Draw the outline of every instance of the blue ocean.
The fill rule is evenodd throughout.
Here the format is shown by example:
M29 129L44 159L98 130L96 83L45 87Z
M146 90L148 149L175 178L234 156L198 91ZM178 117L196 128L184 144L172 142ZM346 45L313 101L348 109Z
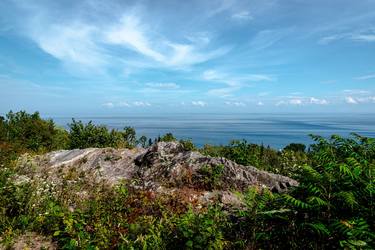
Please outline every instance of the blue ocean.
M352 132L354 132L364 136L375 137L375 114L157 114L153 115L132 115L117 117L73 117L77 120L81 120L84 122L92 121L96 124L106 125L109 128L121 129L128 125L135 128L138 136L144 135L153 138L171 131L178 139L192 139L197 146L202 146L205 144L216 144L214 145L226 144L235 139L244 139L252 143L268 145L276 149L280 149L292 142L299 143L303 143L308 145L312 143L309 133L326 137L335 134L347 136ZM71 117L51 117L57 124L68 128L67 124L71 122Z

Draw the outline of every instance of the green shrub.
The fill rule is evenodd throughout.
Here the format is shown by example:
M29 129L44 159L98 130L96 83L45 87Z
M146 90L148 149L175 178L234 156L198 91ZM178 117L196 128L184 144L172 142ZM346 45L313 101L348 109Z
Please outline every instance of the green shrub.
M204 187L210 190L220 188L222 183L222 177L224 173L224 165L220 164L218 165L205 165L200 168L198 172L201 176L198 176L199 180L197 181L202 183Z

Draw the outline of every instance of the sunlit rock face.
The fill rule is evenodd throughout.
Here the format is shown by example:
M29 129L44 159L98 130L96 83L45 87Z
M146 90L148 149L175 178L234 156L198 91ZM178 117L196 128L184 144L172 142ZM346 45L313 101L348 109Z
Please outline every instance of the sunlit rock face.
M105 182L111 185L115 185L122 181L129 183L135 188L149 190L158 194L182 194L198 204L205 204L216 201L237 206L241 205L241 201L233 192L246 190L250 187L267 188L276 192L284 192L290 187L299 185L297 181L287 177L259 170L255 167L240 165L224 158L205 156L198 152L185 150L182 144L178 142L160 142L148 148L123 149L101 148L94 148L56 151L44 155L33 157L20 157L19 162L19 167L24 170L23 180L39 178L57 185L64 181L64 185L84 179L91 182Z

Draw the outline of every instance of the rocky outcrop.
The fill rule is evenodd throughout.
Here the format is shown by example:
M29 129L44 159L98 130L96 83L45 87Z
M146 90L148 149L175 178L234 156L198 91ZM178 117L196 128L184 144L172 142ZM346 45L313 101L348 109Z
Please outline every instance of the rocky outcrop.
M202 155L198 152L190 151L185 151L182 145L177 142L161 142L154 145L135 158L134 162L136 166L137 175L143 180L150 183L168 184L173 187L184 185L194 184L194 179L206 178L205 174L202 168L206 168L213 169L222 166L222 170L220 174L221 189L231 189L242 190L246 189L250 186L255 186L266 187L274 191L280 192L284 191L289 187L299 185L296 181L290 178L260 170L251 166L242 166L224 158L210 157Z
M278 192L283 192L289 187L298 185L297 181L287 177L259 170L254 167L240 165L223 158L205 156L198 152L185 150L182 144L175 142L160 142L146 149L140 148L130 149L94 148L56 151L32 158L25 157L20 159L19 166L24 169L24 178L41 178L55 183L61 181L62 176L67 177L75 175L90 178L94 181L105 181L111 184L116 184L122 180L130 181L134 187L146 189L158 193L176 193L187 192L203 203L212 200L217 200L223 203L240 204L239 198L232 194L233 190L243 191L252 186L269 189Z

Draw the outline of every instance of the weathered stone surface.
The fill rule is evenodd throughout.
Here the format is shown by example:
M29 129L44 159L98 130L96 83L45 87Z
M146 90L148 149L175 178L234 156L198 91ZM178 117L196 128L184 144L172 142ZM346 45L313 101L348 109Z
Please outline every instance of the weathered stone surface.
M154 145L143 153L136 157L134 162L137 166L137 170L138 176L144 180L151 181L155 183L168 183L173 186L178 186L180 182L188 181L189 175L194 176L199 176L199 170L205 166L216 166L220 165L224 166L224 171L222 176L223 188L228 189L236 189L243 190L254 185L268 188L275 191L281 192L285 190L289 187L298 185L297 181L287 177L259 170L251 166L242 166L224 158L210 157L202 155L199 152L185 151L180 143L176 142L161 142ZM180 179L185 177L185 181Z
M77 175L88 176L94 181L105 181L111 184L115 184L122 180L128 180L137 188L145 188L160 193L169 194L183 191L191 193L191 199L206 203L217 200L225 204L230 203L237 206L240 202L239 198L232 193L233 190L243 191L251 186L266 187L274 191L283 192L289 187L298 185L297 181L287 177L262 171L250 166L242 166L224 158L211 157L205 156L198 152L186 151L179 142L160 142L146 149L141 148L131 149L94 148L56 151L30 159L26 157L20 158L19 163L20 167L25 169L25 176L32 179L40 177L57 184L65 176ZM202 169L214 168L220 166L222 170L216 185L209 185L210 178Z

